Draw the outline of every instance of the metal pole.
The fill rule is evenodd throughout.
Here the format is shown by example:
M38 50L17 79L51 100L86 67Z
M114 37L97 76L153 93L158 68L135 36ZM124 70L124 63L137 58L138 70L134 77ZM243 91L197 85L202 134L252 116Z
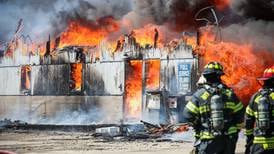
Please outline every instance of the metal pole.
M145 97L146 93L146 60L142 60L142 97L141 101L142 107L141 118L145 118L142 116L146 115L143 113L145 112L146 100L146 95Z

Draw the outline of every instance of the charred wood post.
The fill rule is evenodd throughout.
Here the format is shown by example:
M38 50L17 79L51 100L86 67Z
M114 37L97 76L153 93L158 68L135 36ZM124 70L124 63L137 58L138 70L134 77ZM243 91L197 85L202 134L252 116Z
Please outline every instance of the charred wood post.
M122 44L120 40L118 40L116 46L115 50L114 51L114 52L121 51L122 47Z
M158 31L155 27L154 32L155 30L154 39L154 48L157 48L157 44L159 35Z
M54 49L58 48L60 44L60 36L56 38L55 41Z
M48 40L46 43L46 51L45 56L50 56L51 45L51 41L50 34Z

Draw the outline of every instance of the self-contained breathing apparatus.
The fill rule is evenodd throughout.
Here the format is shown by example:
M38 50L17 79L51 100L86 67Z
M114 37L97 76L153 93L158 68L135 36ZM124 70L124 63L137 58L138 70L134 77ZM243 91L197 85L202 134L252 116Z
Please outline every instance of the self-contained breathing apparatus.
M211 114L212 128L215 130L222 130L224 127L224 111L223 113L224 107L224 103L222 101L222 97L219 95L214 95L211 97L210 104Z
M210 115L209 116L209 125L211 132L212 130L213 135L221 135L223 132L225 126L224 105L222 94L223 89L223 85L221 84L220 83L217 87L205 86L206 90L210 93L211 96L209 102Z
M258 115L256 119L256 123L257 127L259 130L261 135L266 135L269 131L274 122L272 116L272 110L274 106L274 102L273 101L270 97L271 90L263 90L259 93L261 93L262 97L261 96L258 102Z

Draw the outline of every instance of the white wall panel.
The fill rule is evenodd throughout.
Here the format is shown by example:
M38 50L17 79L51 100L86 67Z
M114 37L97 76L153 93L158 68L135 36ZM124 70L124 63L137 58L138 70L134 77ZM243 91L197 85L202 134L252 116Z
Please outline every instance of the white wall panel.
M20 95L20 88L21 72L21 67L0 67L0 95Z

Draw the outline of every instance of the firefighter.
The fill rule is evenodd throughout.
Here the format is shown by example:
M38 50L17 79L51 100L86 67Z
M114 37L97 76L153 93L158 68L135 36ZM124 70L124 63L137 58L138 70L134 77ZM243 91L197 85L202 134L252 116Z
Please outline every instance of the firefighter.
M261 154L274 154L274 64L273 66L265 70L262 77L256 80L263 82L263 87L256 93L252 97L246 109L245 118L245 127L246 131L245 133L247 137L246 152L244 153Z
M197 91L193 94L191 99L186 105L184 109L183 114L188 123L194 128L196 140L194 146L196 153L201 154L213 154L217 153L226 154L232 154L235 152L236 144L238 137L238 132L240 131L241 123L243 122L244 112L244 107L235 94L232 89L228 88L223 82L222 84L221 76L224 75L223 66L217 62L211 62L206 65L202 74L206 80L203 84L200 84Z

